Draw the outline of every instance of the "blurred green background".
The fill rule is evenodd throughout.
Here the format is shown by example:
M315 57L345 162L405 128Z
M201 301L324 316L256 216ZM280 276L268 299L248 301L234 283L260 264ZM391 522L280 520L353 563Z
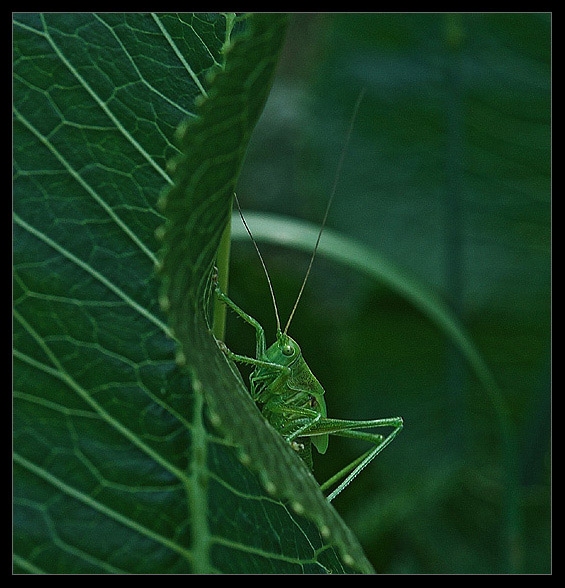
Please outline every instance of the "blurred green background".
M362 87L366 89L327 226L374 249L440 295L466 327L502 392L503 419L446 334L398 294L349 268L318 258L289 333L300 343L307 362L325 388L329 416L343 418L405 417L405 431L333 503L359 538L377 571L393 573L547 573L551 570L550 467L550 239L551 17L547 14L302 14L294 15L273 90L252 142L237 190L244 210L274 212L319 223L326 205L353 105ZM274 335L274 317L264 275L251 243L237 241L232 248L230 297L265 326L270 341ZM272 278L283 322L288 316L308 264L308 256L288 248L260 245ZM350 440L332 438L326 456L315 455L315 475L322 481L366 449ZM227 343L235 352L253 354L254 332L232 315L228 317ZM509 432L500 427L505 417L513 426Z

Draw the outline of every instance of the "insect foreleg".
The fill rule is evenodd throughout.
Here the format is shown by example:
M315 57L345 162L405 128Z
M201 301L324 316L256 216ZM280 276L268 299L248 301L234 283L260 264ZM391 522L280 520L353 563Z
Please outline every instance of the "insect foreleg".
M221 290L217 281L217 274L213 274L213 281L215 285L215 293L218 299L222 302L242 318L242 319L255 328L256 332L256 356L261 357L265 355L266 347L266 343L264 330L257 320L246 313L240 308L225 294Z
M233 352L222 342L218 340L218 344L227 357L231 359L236 362L244 363L252 366L268 368L273 369L279 372L290 372L290 368L278 364L262 360L241 355L237 354Z

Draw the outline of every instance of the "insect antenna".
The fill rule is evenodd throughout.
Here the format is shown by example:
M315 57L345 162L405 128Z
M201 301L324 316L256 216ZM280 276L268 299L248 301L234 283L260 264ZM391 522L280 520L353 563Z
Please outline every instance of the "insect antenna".
M347 149L352 133L353 128L361 102L365 93L364 87L359 94L351 117L344 144L340 156L336 170L332 187L321 225L309 264L304 279L284 330L284 334L286 335L289 327L299 303L310 273L313 263L328 216L331 205L335 195Z
M258 246L251 232L243 215L240 205L239 201L235 192L234 193L234 197L241 219L246 230L252 241L261 262L268 284L272 300L275 313L277 328L277 333L279 332L281 327L279 315L275 297L273 288L272 283L269 276L266 265L261 254Z

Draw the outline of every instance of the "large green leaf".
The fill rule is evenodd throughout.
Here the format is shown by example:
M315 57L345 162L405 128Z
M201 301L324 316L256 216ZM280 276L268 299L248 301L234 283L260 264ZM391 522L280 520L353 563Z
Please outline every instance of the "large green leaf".
M266 97L284 30L284 16L263 14L241 25L231 15L65 14L19 14L14 17L14 556L15 571L45 573L315 572L372 571L353 536L322 496L309 472L255 410L239 378L219 352L204 323L205 287L217 243L229 214L229 200L250 134ZM164 164L179 152L171 140L177 124L188 116L196 123L186 126L169 201L167 233L164 274L167 286L164 295L193 382L173 362L175 344L158 304L158 283L153 276L158 245L153 233L164 222L155 205L164 186L173 182ZM200 170L207 179L201 207L195 210L186 186L198 181ZM205 404L211 404L217 429L210 429ZM197 113L193 105L197 96L201 103Z
M173 175L176 184L161 201L168 221L163 227L164 255L161 271L164 283L161 301L170 316L174 334L181 344L180 359L190 370L194 390L202 390L212 410L213 419L240 449L240 458L258 471L268 492L289 501L296 513L305 513L314 520L325 536L338 544L348 565L365 567L364 558L355 540L323 496L315 479L298 456L275 430L268 425L255 406L235 367L227 361L211 333L212 324L209 314L211 274L222 235L230 220L232 195L251 133L265 102L284 28L285 17L256 16L250 24L249 34L240 38L230 49L225 69L218 76L198 111L199 118L186 125L182 132L181 143L183 155L175 161Z

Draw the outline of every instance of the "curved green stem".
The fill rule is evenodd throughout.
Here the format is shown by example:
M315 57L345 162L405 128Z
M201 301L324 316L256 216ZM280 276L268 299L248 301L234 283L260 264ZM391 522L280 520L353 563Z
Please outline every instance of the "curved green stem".
M221 238L216 257L216 266L218 270L218 284L223 293L228 291L229 266L231 239L231 230L232 222L230 217ZM217 340L223 340L225 335L226 317L226 307L214 295L213 322L213 333Z

